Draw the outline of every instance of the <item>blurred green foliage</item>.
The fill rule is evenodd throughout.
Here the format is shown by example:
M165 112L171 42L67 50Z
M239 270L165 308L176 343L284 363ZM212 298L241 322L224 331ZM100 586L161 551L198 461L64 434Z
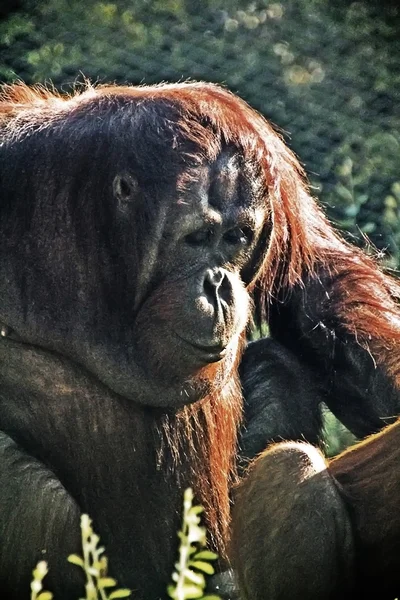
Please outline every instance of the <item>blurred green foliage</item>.
M323 411L323 428L324 430L323 443L324 441L323 450L326 456L330 457L334 457L346 448L354 444L357 440L353 434L325 407Z
M398 6L371 0L349 3L338 0L307 0L300 2L257 0L251 3L240 0L120 0L108 3L90 0L21 0L22 7L0 23L0 79L7 82L19 78L31 83L51 80L63 89L86 76L96 81L147 83L195 78L223 83L246 99L282 129L289 143L304 163L315 190L333 219L358 242L367 234L379 249L388 249L392 255L391 264L397 265L400 254L399 204L400 200L400 46L399 40L400 10Z

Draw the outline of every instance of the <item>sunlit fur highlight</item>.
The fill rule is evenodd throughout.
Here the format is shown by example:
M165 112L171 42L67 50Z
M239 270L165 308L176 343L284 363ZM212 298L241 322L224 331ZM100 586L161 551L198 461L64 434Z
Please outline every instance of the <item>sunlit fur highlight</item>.
M375 545L380 540L394 541L397 547L400 528L400 513L397 508L398 502L399 479L394 475L397 471L400 457L400 449L398 443L400 431L400 421L398 420L378 433L368 437L346 450L329 462L329 469L331 473L343 487L344 492L352 506L356 518L358 534ZM392 500L395 508L389 509Z

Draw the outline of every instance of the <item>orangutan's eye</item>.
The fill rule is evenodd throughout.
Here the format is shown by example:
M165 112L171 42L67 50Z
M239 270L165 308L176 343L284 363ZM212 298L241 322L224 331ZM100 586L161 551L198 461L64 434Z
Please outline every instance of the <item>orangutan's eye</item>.
M210 243L214 234L213 229L209 228L203 228L187 235L185 238L186 243L192 246L199 246L206 245Z
M228 244L246 246L250 244L253 236L252 230L248 227L243 227L241 228L237 227L228 231L224 234L223 238Z

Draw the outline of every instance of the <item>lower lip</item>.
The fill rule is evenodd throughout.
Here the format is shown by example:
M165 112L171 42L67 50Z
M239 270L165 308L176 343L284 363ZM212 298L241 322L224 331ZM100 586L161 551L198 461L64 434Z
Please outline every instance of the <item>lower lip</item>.
M217 362L223 358L227 352L227 348L221 348L218 346L204 346L198 345L188 341L180 338L185 342L194 350L202 354L205 359L209 362Z
M223 358L226 354L226 349L221 350L217 349L206 348L195 346L193 346L195 349L203 353L205 358L207 358L207 362L217 362Z

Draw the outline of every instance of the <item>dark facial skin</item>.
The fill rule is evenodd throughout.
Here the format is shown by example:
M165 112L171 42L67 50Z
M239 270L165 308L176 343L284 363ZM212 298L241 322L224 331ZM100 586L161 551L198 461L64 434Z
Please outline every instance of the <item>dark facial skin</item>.
M181 387L183 377L188 377L180 393L191 397L193 390L192 376L211 363L220 363L215 372L216 378L220 377L222 385L236 355L239 339L247 323L249 311L249 299L242 272L249 261L262 225L264 213L257 205L249 183L245 182L234 155L224 154L212 165L204 165L188 173L182 173L178 180L178 194L167 212L161 235L163 239L158 260L161 270L149 274L150 293L145 298L136 317L136 331L140 332L136 340L137 353L135 359L149 376L155 372L164 380L169 380ZM163 283L152 289L152 277ZM158 341L155 352L153 342L157 337Z
M254 274L252 262L265 218L265 212L251 168L244 163L237 148L227 148L213 162L205 161L183 167L179 163L168 177L153 172L147 180L134 160L125 169L98 176L102 185L101 194L91 206L85 206L85 182L76 189L77 202L83 204L81 218L87 230L81 238L69 216L68 202L61 218L59 205L55 210L37 200L42 190L36 190L36 211L39 228L34 229L35 223L16 253L14 248L6 248L9 258L1 269L2 280L8 282L2 301L0 320L10 327L17 339L66 355L93 374L110 389L141 404L161 406L178 406L204 398L210 391L210 378L214 390L222 388L231 375L238 352L238 345L249 318L249 297L246 288ZM139 208L150 205L157 207L150 220L143 219L143 246L138 248L132 242L133 228L140 227ZM54 194L60 203L65 202L55 189ZM166 157L166 162L178 162L174 156ZM204 368L213 364L212 376ZM90 222L92 210L98 223Z

